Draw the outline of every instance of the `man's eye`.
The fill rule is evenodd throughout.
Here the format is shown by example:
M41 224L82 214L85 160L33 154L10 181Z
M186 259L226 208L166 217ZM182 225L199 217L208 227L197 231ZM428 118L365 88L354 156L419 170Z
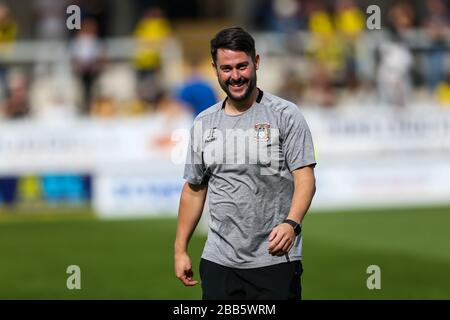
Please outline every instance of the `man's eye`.
M242 66L238 69L243 70L244 70L248 67L246 66Z

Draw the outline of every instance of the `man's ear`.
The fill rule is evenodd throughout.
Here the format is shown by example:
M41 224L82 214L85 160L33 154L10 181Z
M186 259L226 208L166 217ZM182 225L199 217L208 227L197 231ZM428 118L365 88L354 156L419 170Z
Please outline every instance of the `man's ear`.
M256 54L254 64L255 62L255 69L258 70L260 61L260 58L259 54Z

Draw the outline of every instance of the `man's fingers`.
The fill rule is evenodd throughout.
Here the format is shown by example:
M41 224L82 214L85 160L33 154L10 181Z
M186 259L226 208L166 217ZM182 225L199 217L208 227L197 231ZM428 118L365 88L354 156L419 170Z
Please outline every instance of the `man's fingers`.
M193 272L191 268L189 268L189 269L185 271L185 274L187 278L192 278L193 274Z
M289 237L282 248L283 251L285 252L289 252L290 249L293 243L293 242Z
M197 284L199 282L195 280L193 280L193 274L192 270L186 270L182 275L178 277L183 283L186 286L193 286Z
M282 238L282 235L278 234L276 234L276 236L271 239L273 240L270 240L270 244L269 245L268 250L271 251L277 246Z
M193 286L197 284L199 282L195 280L194 281L191 277L187 277L185 276L180 279L186 287L187 286Z
M273 254L277 254L282 250L285 245L288 240L289 242L289 239L284 237L285 238L280 239L279 243L273 248L272 253Z
M269 241L272 241L275 237L277 234L277 233L275 229L273 230L272 231L269 236Z
M273 255L277 256L281 256L289 252L292 247L294 243L294 242L291 238L287 237L283 238L282 238L280 242L271 250L268 251Z
M191 267L183 267L185 268L177 269L176 272L176 277L181 280L183 278L188 277L192 277L193 275L193 273Z
M185 274L186 275L185 278L184 284L188 286L192 286L198 283L198 281L194 280L193 279L193 273L192 269L190 269L186 271Z
M294 240L290 239L292 238L287 238L286 241L281 249L273 251L272 255L281 257L282 256L286 254L291 250L294 245ZM276 247L275 249L277 249Z
M193 286L197 284L199 282L195 280L193 280L193 272L191 267L189 267L181 271L179 271L177 272L176 277L186 286Z
M285 239L282 235L278 235L272 242L269 246L269 252L271 253L275 252L279 250L283 247Z
M292 242L290 238L288 238L281 249L276 253L277 256L281 256L284 255L288 253L291 246Z

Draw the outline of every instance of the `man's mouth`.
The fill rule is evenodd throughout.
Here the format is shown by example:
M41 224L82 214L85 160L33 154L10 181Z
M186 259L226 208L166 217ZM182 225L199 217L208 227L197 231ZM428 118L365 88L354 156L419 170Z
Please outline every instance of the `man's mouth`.
M235 88L239 88L243 86L246 82L247 81L241 81L236 83L232 82L230 82L227 84L231 87Z

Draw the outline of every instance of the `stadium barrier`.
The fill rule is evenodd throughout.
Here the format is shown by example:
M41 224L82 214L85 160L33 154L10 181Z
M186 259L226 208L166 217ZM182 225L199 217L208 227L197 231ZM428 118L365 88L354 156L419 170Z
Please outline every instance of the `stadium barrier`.
M187 139L179 132L188 132L193 119L185 118L175 122L162 117L145 117L137 119L104 120L92 119L75 120L62 126L29 121L7 122L0 127L0 204L18 198L13 196L20 191L21 183L10 183L16 178L54 176L59 183L50 184L54 193L73 199L76 187L91 185L92 191L78 194L89 200L100 216L113 217L136 215L175 215L182 184L183 165ZM317 191L312 208L339 208L445 204L450 203L450 112L444 109L414 108L398 110L379 106L344 110L331 110L307 109L303 110L313 136L318 164L316 168ZM48 179L31 180L37 185L47 183L43 190L48 190ZM91 178L69 179L62 178L69 175ZM57 191L58 185L66 191ZM87 180L91 183L76 183Z

